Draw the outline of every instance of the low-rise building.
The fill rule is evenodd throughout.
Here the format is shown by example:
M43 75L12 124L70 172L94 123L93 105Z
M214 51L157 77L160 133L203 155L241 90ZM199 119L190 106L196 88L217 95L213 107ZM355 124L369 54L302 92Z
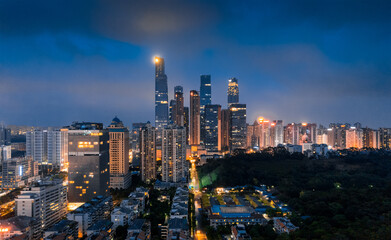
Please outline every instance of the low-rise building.
M121 226L129 225L133 219L134 219L137 217L135 212L130 209L131 208L121 207L115 207L111 214L111 222L113 222L113 229L116 229L118 226L123 225Z
M70 220L61 220L60 222L54 225L48 229L44 231L44 239L47 240L58 240L60 239L73 240L78 238L78 222Z
M183 218L171 218L168 222L168 233L167 240L176 239L181 239L185 240L190 239L189 228L187 220Z
M87 229L94 224L99 220L103 220L109 218L111 212L113 207L112 197L107 197L99 196L94 198L89 202L84 204L68 214L67 216L68 220L78 221L78 237L81 238L87 233Z
M248 206L239 205L233 206L229 206L213 205L211 209L211 213L209 216L210 221L210 225L215 228L220 225L229 225L240 224L238 223L249 225L253 225L257 224L266 225L267 223L266 219L260 214L256 213L254 209Z
M274 225L274 230L279 234L286 233L290 234L289 233L294 231L298 229L298 227L297 227L291 223L289 219L285 217L275 217L274 219L273 217Z
M129 225L128 229L127 240L139 240L150 239L151 237L151 229L150 222L144 219L136 219Z
M90 238L91 236L98 235L102 232L106 232L110 234L110 236L113 231L112 230L113 223L111 221L107 220L99 220L97 221L87 229L86 234L87 234L87 238Z
M246 231L245 226L242 224L238 224L236 225L231 227L232 239L235 240L251 240L251 238Z
M40 235L34 235L34 231L35 233L39 227L39 223L37 222L35 218L24 216L17 216L4 220L0 220L0 239L8 239L13 237L17 237L21 239L31 240L34 239L38 239Z
M297 153L302 153L302 146L300 145L296 145L288 144L285 146L288 151L290 154Z

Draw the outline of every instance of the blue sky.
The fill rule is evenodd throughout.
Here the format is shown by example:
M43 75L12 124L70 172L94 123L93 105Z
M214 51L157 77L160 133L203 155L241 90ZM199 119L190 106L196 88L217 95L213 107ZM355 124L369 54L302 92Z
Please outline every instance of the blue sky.
M286 122L314 122L325 124L332 122L360 122L371 127L391 126L391 45L391 1L385 1L149 1L92 1L60 0L48 1L0 1L0 120L7 124L51 126L67 125L73 121L98 121L107 124L116 115L129 126L135 122L154 121L154 69L152 58L156 54L165 58L170 97L175 85L184 86L186 103L191 89L199 90L199 75L212 74L212 102L226 107L227 78L235 77L239 79L240 101L248 106L248 122L253 122L257 116L273 119L282 119Z

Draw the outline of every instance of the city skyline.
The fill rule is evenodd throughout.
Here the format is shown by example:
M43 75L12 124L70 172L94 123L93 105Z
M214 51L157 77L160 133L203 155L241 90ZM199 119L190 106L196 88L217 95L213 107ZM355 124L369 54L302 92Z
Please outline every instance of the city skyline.
M260 116L270 119L281 119L285 122L313 122L327 126L331 122L349 123L360 122L365 126L376 128L390 126L391 112L384 110L391 102L388 92L391 88L390 67L390 17L387 13L389 2L379 0L376 5L356 1L320 3L302 2L298 4L287 2L271 3L259 2L251 4L241 3L186 3L174 2L162 5L117 3L107 6L102 3L93 8L89 4L70 1L60 10L56 4L39 1L30 6L28 1L23 8L12 2L2 3L0 13L1 30L0 83L0 120L9 125L64 126L75 120L103 122L108 125L112 116L117 114L128 126L135 122L154 121L154 97L153 56L158 55L165 59L169 99L173 99L173 87L179 85L184 87L185 106L189 106L189 91L193 89L199 90L201 75L211 75L213 96L212 102L226 107L227 80L234 77L239 80L240 102L247 104L248 124ZM121 19L129 23L128 29L122 26L116 32L110 28L119 24L110 18L114 13ZM139 18L121 12L149 9L151 13ZM95 14L103 9L108 10L98 19ZM70 22L67 15L72 9L76 9ZM163 19L164 14L170 14L173 19ZM30 9L29 14L24 14L24 9ZM49 14L41 10L52 9Z

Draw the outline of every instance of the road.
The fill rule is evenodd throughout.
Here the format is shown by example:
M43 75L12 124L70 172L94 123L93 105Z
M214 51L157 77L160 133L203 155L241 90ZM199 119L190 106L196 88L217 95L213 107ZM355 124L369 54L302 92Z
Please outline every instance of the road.
M11 201L0 206L0 216L2 217L6 216L14 211L14 209L13 209L15 206L15 201L13 201L15 200Z
M199 188L199 181L195 163L193 161L191 169L191 184L193 188L192 191L194 195L195 210L196 222L196 226L194 234L194 239L197 240L206 240L207 238L205 232L203 231L202 224L201 226L202 220L201 222L202 217L200 212L199 209L201 209L201 195L202 195Z

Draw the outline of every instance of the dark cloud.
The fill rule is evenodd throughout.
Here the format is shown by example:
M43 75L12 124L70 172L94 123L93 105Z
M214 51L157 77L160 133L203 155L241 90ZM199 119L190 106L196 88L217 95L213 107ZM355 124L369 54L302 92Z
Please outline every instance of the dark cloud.
M75 120L88 120L105 121L118 113L124 121L138 121L153 120L153 67L150 59L155 53L165 57L170 91L177 84L184 85L186 91L199 88L199 74L212 73L213 89L213 102L226 105L226 85L228 77L237 76L240 82L241 101L247 102L249 110L249 123L259 115L293 121L318 121L324 123L331 121L360 121L377 126L390 122L391 114L384 110L391 102L389 95L391 88L391 24L391 1L238 1L153 1L64 0L46 1L42 0L28 1L0 1L0 120L20 124L56 125ZM371 114L363 114L364 110Z

